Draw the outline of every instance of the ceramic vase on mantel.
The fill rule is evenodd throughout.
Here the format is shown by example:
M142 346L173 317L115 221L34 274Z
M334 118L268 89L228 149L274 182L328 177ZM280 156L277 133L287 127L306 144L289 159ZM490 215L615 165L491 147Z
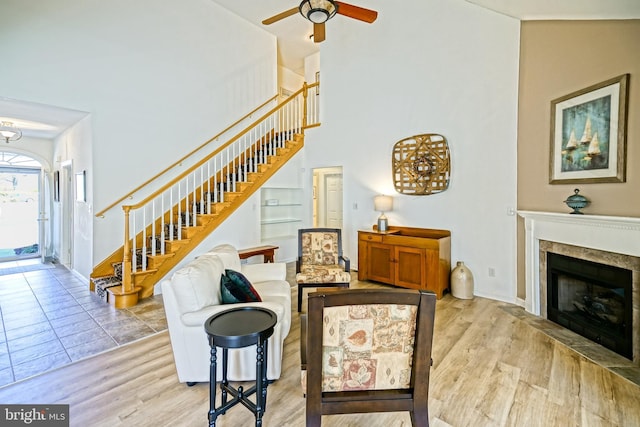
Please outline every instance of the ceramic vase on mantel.
M451 293L455 298L464 299L473 299L474 295L474 280L472 272L468 268L462 261L458 261L456 266L451 273Z

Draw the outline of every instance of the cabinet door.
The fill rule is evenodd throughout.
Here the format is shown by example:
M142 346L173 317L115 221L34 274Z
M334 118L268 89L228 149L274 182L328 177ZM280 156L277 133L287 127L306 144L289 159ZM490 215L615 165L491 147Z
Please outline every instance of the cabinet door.
M395 275L395 285L403 287L417 289L425 289L425 249L412 248L410 247L396 246L394 251Z
M367 263L368 277L371 280L392 284L394 283L395 265L393 262L394 246L392 246L380 243L368 243L367 253L368 261Z

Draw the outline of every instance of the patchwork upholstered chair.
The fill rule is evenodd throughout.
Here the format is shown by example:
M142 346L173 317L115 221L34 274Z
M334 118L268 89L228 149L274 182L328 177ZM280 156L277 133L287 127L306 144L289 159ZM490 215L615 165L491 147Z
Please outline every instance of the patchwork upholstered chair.
M298 286L298 312L301 311L303 292L304 288L315 287L341 287L348 288L350 280L350 260L343 255L342 248L341 229L328 228L298 229L298 257L296 263L296 279Z
M322 415L357 413L410 411L412 426L429 426L428 397L436 297L432 292L402 289L348 289L323 292L314 292L309 295L306 328L302 325L301 337L307 341L302 350L303 383L306 390L306 427L320 427Z

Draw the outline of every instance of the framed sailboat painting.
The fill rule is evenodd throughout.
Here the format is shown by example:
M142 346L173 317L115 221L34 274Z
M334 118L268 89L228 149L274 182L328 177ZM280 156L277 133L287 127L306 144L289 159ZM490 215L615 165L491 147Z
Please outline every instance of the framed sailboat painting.
M626 128L629 74L625 74L551 101L551 123L550 184L587 183L617 183L626 181Z

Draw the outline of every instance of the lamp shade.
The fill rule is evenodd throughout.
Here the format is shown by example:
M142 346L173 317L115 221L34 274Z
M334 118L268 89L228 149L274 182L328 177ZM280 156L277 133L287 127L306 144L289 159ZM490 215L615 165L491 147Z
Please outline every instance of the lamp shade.
M299 10L302 15L313 23L324 23L335 15L337 11L337 6L333 0L304 0L300 3Z
M0 125L0 137L4 139L7 144L11 141L15 141L19 140L22 136L22 131L15 126L12 122L3 121Z
M374 210L381 212L387 212L392 211L393 205L393 198L390 196L380 195L375 197L374 198Z

